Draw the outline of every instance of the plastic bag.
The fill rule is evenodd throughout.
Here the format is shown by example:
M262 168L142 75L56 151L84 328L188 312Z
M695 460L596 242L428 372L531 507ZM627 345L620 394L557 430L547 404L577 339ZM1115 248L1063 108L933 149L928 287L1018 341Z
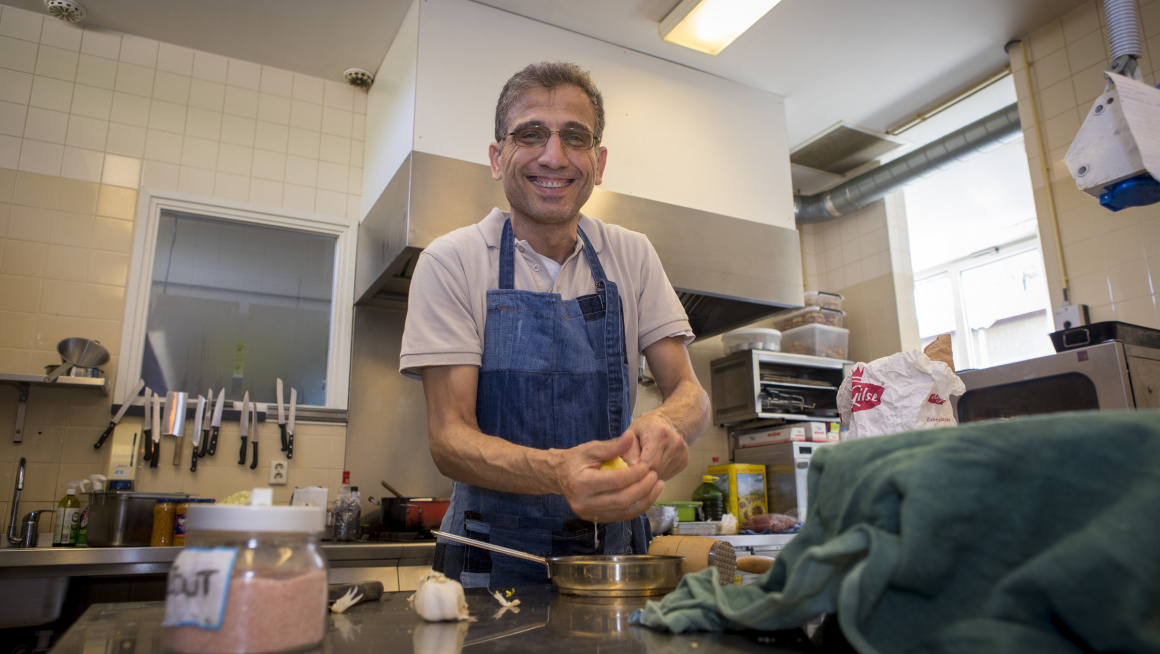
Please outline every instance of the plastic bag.
M957 425L950 399L951 395L961 395L965 390L964 384L954 372L951 362L948 337L941 336L926 350L942 360L933 360L926 352L917 350L891 355L866 363L857 363L850 376L844 379L838 391L837 402L843 426L848 429L847 440L915 430Z

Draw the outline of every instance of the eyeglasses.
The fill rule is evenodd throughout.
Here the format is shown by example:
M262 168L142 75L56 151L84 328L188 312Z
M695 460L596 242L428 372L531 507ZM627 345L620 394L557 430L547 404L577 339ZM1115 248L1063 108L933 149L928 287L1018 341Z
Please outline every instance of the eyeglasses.
M545 146L550 138L551 134L555 133L559 135L561 143L565 148L582 151L591 150L596 144L595 135L585 129L573 128L567 128L560 130L551 130L543 126L533 126L519 129L508 134L517 146L525 148L539 148Z

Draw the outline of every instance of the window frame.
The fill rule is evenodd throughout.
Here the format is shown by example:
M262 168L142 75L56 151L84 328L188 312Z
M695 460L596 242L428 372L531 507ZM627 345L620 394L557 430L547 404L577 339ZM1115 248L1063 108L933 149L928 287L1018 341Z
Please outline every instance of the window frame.
M141 189L135 222L120 353L118 359L115 397L120 399L141 375L158 228L162 210L172 210L242 223L286 229L334 237L336 242L327 368L326 405L318 409L346 411L348 406L353 324L353 287L358 222L347 218L152 189Z

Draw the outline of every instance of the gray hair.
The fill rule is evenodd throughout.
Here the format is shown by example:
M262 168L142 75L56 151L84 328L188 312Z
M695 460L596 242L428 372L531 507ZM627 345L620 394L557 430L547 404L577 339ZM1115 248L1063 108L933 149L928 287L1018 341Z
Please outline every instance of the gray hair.
M587 95L594 109L596 118L593 130L596 142L600 143L605 123L605 116L602 96L588 72L573 63L565 62L541 62L531 64L513 75L504 85L498 100L495 115L495 142L502 144L508 132L507 125L508 114L523 94L534 88L542 88L550 90L560 86L576 86Z

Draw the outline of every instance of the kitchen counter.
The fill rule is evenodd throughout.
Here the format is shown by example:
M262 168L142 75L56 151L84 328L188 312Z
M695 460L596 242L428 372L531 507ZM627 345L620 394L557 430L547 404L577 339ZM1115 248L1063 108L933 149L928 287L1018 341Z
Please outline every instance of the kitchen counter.
M643 606L647 598L588 598L563 596L549 586L517 587L512 597L521 601L520 606L505 610L481 588L467 591L468 607L476 622L426 623L409 607L409 592L386 593L380 601L358 604L342 614L329 614L324 642L312 651L340 654L374 653L457 654L470 645L471 654L553 651L565 654L586 652L627 653L704 654L708 652L763 653L771 654L808 650L808 643L783 643L784 647L768 642L774 635L751 636L739 634L699 633L674 635L627 623L630 612ZM130 652L148 654L165 652L160 624L165 610L163 601L93 605L53 647L50 654L83 654L87 652Z

